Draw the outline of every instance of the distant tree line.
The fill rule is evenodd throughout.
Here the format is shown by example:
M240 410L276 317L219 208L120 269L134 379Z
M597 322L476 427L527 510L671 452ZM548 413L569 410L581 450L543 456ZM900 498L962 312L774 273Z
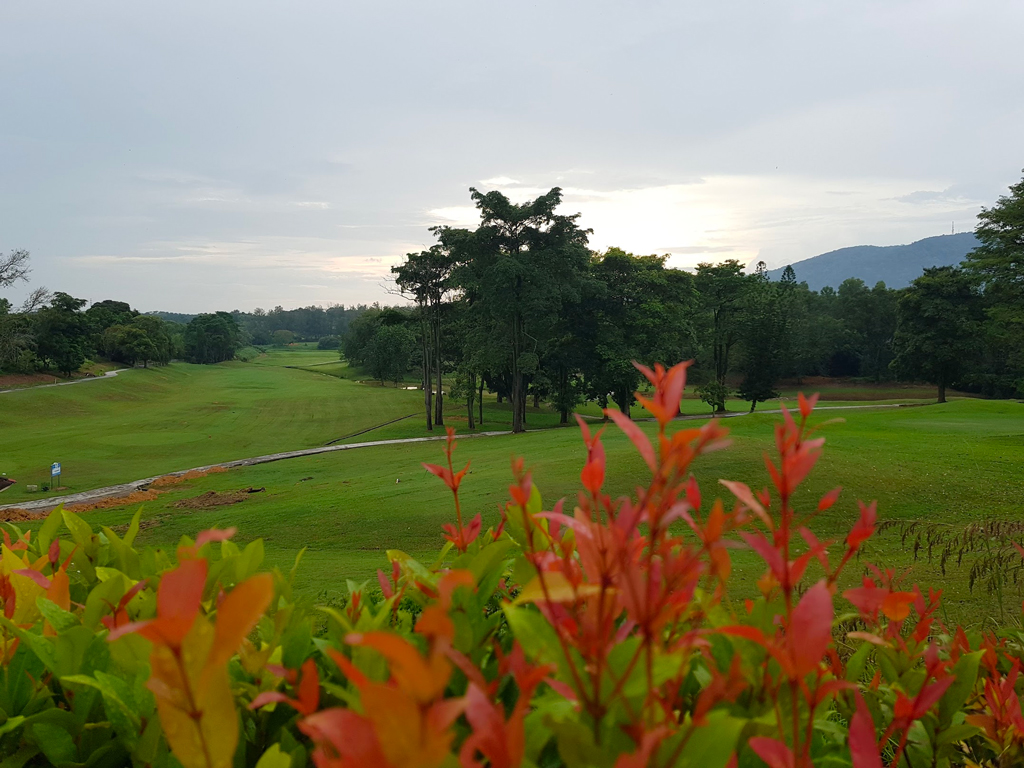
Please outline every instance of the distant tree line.
M245 336L246 342L258 346L279 345L300 341L319 341L325 338L340 339L346 332L351 321L372 307L368 305L351 306L333 305L326 307L313 305L287 310L280 306L268 310L257 308L251 312L235 310L230 313ZM166 320L186 325L198 315L168 312L152 313ZM338 348L340 341L327 344L326 348Z

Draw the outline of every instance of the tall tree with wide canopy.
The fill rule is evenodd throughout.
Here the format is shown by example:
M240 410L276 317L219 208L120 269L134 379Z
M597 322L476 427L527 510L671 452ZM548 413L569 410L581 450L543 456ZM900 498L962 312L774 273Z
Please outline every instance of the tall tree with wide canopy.
M559 215L555 211L562 199L561 189L554 188L534 200L516 205L500 192L482 193L475 189L469 190L481 216L481 225L473 233L446 228L436 231L442 244L451 247L461 266L457 274L458 281L473 297L472 307L480 325L489 329L489 343L504 346L505 366L509 373L513 432L523 432L525 428L527 378L537 370L545 344L550 338L564 304L579 302L581 280L588 263L587 241L589 232L577 226L578 215Z
M724 387L731 363L731 352L741 337L741 321L740 314L749 279L744 273L743 265L736 260L727 260L719 264L702 263L698 265L694 278L694 283L699 299L701 329L703 340L710 353L712 375L720 386ZM717 411L724 412L724 402Z
M666 360L681 360L691 355L696 342L691 321L694 299L692 278L687 272L665 268L666 256L636 256L616 247L594 257L591 266L592 283L596 286L586 304L586 316L580 319L579 338L583 339L586 356L585 368L588 393L604 405L610 395L622 412L628 414L641 378L633 360L649 365Z
M982 311L977 289L970 277L957 268L946 266L928 269L904 291L898 302L898 322L895 337L896 355L892 365L902 377L928 380L938 387L938 403L946 403L946 388L961 376L979 351Z
M455 287L451 278L457 262L450 249L440 243L423 252L407 254L406 262L391 269L396 282L403 294L415 300L421 324L422 359L427 429L432 430L431 414L432 369L436 377L437 395L433 416L434 424L443 425L443 395L442 386L443 364L443 320L446 299ZM436 232L444 231L437 227Z
M92 328L82 309L87 302L62 292L55 292L49 306L40 310L35 319L38 357L48 361L61 372L69 376L83 364L88 350L88 339Z
M751 403L751 413L758 403L780 395L775 388L784 368L789 339L788 306L796 281L788 279L775 284L769 280L764 262L759 262L745 294L742 304L740 332L743 347L740 368L744 376L738 391L739 396Z
M966 272L976 278L982 286L989 315L994 322L990 326L990 334L995 345L1000 348L1009 365L1020 377L1024 378L1024 179L1010 187L1008 194L1000 197L994 206L982 209L975 235L982 244L968 255L963 265Z

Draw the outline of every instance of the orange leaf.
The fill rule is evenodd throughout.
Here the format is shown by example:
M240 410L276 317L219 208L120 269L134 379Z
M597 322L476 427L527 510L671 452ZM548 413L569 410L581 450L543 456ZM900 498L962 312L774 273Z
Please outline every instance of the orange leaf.
M901 621L909 616L911 607L916 597L914 593L910 592L889 592L883 600L881 609L883 614L888 618L895 621Z
M633 443L644 459L648 467L652 472L656 471L657 463L654 450L649 440L636 423L620 411L611 409L604 409L604 414L614 421Z
M274 593L273 576L265 573L256 575L236 586L223 601L217 611L216 631L214 641L207 664L214 665L226 663L236 652L242 641L260 618L272 599Z
M435 655L426 660L414 646L400 636L387 632L376 631L363 634L356 633L346 636L348 644L369 646L383 655L389 662L392 676L399 686L420 703L426 703L440 697L443 693L451 672L451 666L443 656Z

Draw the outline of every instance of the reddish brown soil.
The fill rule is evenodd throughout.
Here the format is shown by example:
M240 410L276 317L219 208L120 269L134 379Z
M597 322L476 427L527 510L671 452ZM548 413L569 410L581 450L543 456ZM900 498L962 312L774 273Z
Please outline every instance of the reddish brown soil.
M149 484L151 488L159 488L178 484L186 481L200 478L213 473L221 473L229 471L226 468L217 466L206 470L194 470L178 475L166 475L158 478Z
M255 489L250 487L236 491L226 492L209 491L192 498L178 501L171 505L177 509L206 509L235 504L244 501L253 493L265 492L264 488Z

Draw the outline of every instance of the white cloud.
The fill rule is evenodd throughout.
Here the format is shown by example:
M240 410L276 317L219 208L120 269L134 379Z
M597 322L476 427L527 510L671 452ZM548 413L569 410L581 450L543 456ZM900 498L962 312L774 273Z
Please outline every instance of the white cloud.
M637 253L669 253L669 265L689 269L701 262L732 258L748 264L763 258L774 268L850 244L909 242L945 231L952 217L961 219L961 229L968 229L974 214L971 201L961 197L939 197L930 206L908 211L902 200L921 184L918 179L821 178L780 174L772 176L710 175L697 182L629 188L604 189L566 185L563 189L563 213L580 213L580 226L593 229L590 246L600 250L615 246ZM472 228L480 221L476 207L469 205L432 209L428 213L433 222ZM523 202L547 191L544 187L522 185L504 192L515 202Z
M518 180L505 176L500 176L482 180L479 184L493 187L506 187L521 184Z

